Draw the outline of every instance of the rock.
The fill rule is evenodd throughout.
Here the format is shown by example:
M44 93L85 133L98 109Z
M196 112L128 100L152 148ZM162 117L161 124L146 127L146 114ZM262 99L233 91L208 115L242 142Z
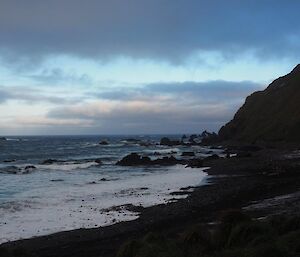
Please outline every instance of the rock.
M55 159L46 159L48 160L44 160L44 161L40 163L43 165L50 165L59 161Z
M198 158L196 159L189 160L188 164L187 162L187 167L195 168L199 168L203 167L203 160Z
M126 156L121 160L116 163L116 165L125 166L129 166L144 165L149 164L151 161L152 160L148 157L142 157L136 153L132 153Z
M5 160L2 162L6 163L15 162L16 160L17 159L12 159L10 160Z
M32 165L29 165L27 166L23 169L27 172L29 172L36 169L36 167Z
M101 160L102 159L97 158L99 159L96 159L95 161L98 165L102 165L103 164Z
M160 145L171 145L171 140L169 139L170 138L165 137L161 138L160 143Z
M143 141L139 143L137 143L141 146L147 147L152 146L152 143L147 141Z
M253 157L251 156L253 155L249 152L241 152L237 153L236 157L239 158Z
M291 73L288 74L273 81L265 90L256 92L247 97L245 103L238 111L232 120L220 129L219 134L220 139L223 140L237 141L249 143L272 143L276 142L285 143L300 143L300 100L300 64L298 64Z
M161 138L160 143L160 145L173 146L182 144L181 143L181 142L177 140L170 140L170 139L166 137L162 137L164 138Z
M103 140L104 141L100 141L99 144L100 145L109 145L109 143L107 141Z
M205 161L208 160L216 160L220 158L217 154L212 154L214 155L211 155L207 157L204 159Z
M202 138L201 143L205 145L214 144L220 141L219 137L215 132L211 133L205 130L201 135Z
M107 181L107 179L106 178L102 178L98 181Z
M157 159L152 161L152 164L157 165L173 165L180 164L183 162L179 160L178 160L173 156L168 157L166 156L161 159Z
M0 141L6 141L8 140L4 137L0 137Z
M151 165L174 165L179 164L184 162L180 160L178 160L173 156L167 157L159 158L155 160L152 160L148 157L143 157L136 153L131 153L123 158L123 159L117 162L116 165L124 166L128 166Z
M187 152L182 152L181 156L195 156L195 153L194 152L186 151Z
M191 134L188 141L193 144L197 143L195 141L195 140L198 136L196 134L192 134L192 136Z
M255 145L245 145L240 147L237 149L241 151L252 152L256 152L262 150L263 148L259 146Z

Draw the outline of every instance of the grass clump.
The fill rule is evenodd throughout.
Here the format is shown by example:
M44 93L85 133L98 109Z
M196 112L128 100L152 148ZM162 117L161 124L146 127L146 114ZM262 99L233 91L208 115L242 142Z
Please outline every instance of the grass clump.
M222 214L217 225L213 226L203 225L196 225L180 234L169 236L158 233L150 233L140 240L133 240L128 242L122 246L118 253L118 257L300 257L300 234L299 217L287 217L281 216L275 217L262 221L252 220L245 214L235 210L230 210Z

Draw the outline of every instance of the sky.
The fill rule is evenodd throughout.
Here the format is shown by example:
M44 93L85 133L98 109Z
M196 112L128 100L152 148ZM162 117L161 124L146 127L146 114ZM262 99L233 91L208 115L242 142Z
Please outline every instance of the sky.
M300 0L209 0L64 0L0 0L0 135L51 135L102 134L158 134L199 133L204 130L218 131L220 127L233 118L234 114L244 102L246 96L257 90L262 90L273 80L289 72L299 63L300 55Z

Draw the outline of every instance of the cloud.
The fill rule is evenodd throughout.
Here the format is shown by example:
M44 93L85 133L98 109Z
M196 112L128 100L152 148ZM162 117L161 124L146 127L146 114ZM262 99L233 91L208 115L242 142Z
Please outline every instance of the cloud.
M43 102L55 104L69 104L73 103L78 102L78 98L69 96L68 97L62 96L55 96L51 93L40 90L34 87L14 86L0 86L0 104L11 100L15 100L24 102L27 104L32 104L34 103ZM56 94L59 95L59 93Z
M79 75L74 72L66 72L62 70L64 69L59 68L56 68L52 69L43 69L40 73L33 75L27 75L26 77L31 79L34 81L45 84L55 85L60 84L58 85L65 84L73 84L86 85L90 85L92 84L92 80L87 74L83 74Z
M232 81L214 80L216 81L196 82L191 81L181 82L159 83L153 83L134 88L130 87L126 88L111 90L107 90L93 95L102 99L115 100L125 100L144 99L148 99L154 96L165 96L165 100L170 99L175 101L184 100L192 103L201 101L202 102L217 102L221 101L223 102L239 100L243 98L254 91L262 89L263 85L250 81L244 81L236 82Z
M120 90L100 92L93 97L88 102L75 105L64 106L52 109L48 114L46 118L53 119L60 119L65 120L72 119L92 122L94 127L99 131L122 133L133 131L143 133L181 132L195 132L202 128L217 130L219 127L232 118L234 113L244 100L244 97L255 90L263 88L261 85L248 81L241 82L219 81L211 81L207 82L162 83L149 84L135 88L123 88L122 92Z
M114 0L106 1L90 0L83 2L79 0L57 0L47 1L29 0L21 2L16 0L2 0L0 4L0 28L1 38L0 47L2 56L11 63L20 62L29 62L35 64L46 56L50 56L64 54L104 60L118 56L129 56L135 58L157 59L180 63L188 57L194 56L199 52L216 51L228 58L234 58L245 52L251 52L263 58L284 57L299 58L300 49L299 28L299 14L300 2L296 0L290 0L288 4L284 1L260 0L231 1L215 0L210 1L198 0L178 0L172 1L150 0Z
M82 120L82 122L93 123L94 133L109 133L117 133L121 134L128 133L173 133L197 131L204 126L205 128L214 129L221 124L225 122L232 114L232 108L225 105L219 104L202 105L202 106L177 105L176 103L162 102L158 99L152 99L152 101L127 101L123 102L115 101L97 101L79 105L53 109L48 113L47 118L51 119L74 120Z
M249 81L234 82L217 80L204 82L191 82L155 83L137 86L127 85L113 89L106 88L97 90L88 88L76 93L72 92L67 97L65 93L60 93L56 90L49 91L49 88L23 87L0 87L0 104L13 100L19 101L20 105L39 104L47 107L39 114L29 111L16 114L7 123L14 127L38 128L42 127L49 133L58 133L64 131L82 133L166 133L195 132L205 129L216 130L231 118L246 96L253 91L262 89L262 85Z

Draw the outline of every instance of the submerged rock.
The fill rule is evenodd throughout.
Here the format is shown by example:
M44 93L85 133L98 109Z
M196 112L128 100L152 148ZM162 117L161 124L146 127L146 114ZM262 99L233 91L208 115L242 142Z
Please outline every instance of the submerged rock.
M9 163L17 161L15 160L17 159L12 159L10 160L4 160L3 163Z
M44 165L48 165L58 162L58 160L54 159L47 159L43 161L39 164Z
M101 159L97 158L99 159L96 159L95 161L98 165L102 165L103 164Z
M100 141L99 144L100 145L109 145L109 143L107 141L103 140L104 141Z
M195 153L190 151L185 151L187 152L182 152L181 156L195 156Z

